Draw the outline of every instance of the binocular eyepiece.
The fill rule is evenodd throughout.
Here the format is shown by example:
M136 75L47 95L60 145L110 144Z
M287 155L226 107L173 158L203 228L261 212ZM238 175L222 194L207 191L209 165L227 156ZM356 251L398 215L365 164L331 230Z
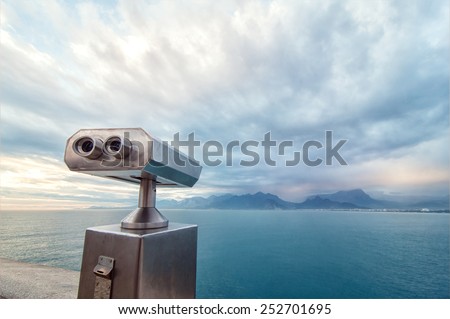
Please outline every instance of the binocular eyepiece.
M83 137L79 139L74 143L74 150L78 155L91 159L95 159L99 157L102 153L102 141L98 139L89 137Z
M97 159L103 154L111 155L117 158L124 158L128 156L130 152L132 145L130 141L126 138L123 138L119 136L111 136L104 142L100 139L87 136L84 136L75 141L73 145L75 153L83 157L90 159Z

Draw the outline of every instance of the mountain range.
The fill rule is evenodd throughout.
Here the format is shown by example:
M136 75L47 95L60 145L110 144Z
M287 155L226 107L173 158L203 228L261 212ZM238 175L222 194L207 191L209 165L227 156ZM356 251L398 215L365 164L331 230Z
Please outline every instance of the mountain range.
M157 208L201 209L251 209L272 210L276 209L280 210L301 209L422 209L424 208L432 210L438 209L449 210L449 197L430 200L423 202L419 202L403 203L392 201L374 199L361 189L352 189L354 190L340 191L330 194L319 194L308 197L305 201L298 203L286 201L273 194L260 192L253 194L235 195L229 194L218 196L214 195L206 198L202 197L194 197L178 201L174 200L158 200L157 204Z

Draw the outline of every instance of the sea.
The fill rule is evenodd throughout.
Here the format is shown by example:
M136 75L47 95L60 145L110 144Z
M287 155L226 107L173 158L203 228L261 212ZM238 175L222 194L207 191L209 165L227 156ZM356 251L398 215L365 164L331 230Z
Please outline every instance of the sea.
M450 298L450 270L449 227L450 213L386 212L297 210L286 211L242 210L160 210L171 222L198 224L197 298L424 298ZM93 226L118 224L131 210L91 209L72 211L0 211L0 257L75 270L80 270L85 229Z

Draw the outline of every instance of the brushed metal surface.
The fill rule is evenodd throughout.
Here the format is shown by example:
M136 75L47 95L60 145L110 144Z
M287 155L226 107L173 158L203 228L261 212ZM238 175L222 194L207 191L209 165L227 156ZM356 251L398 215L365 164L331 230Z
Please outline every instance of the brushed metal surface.
M195 298L196 284L197 238L197 226L174 223L170 223L167 228L140 230L132 230L124 229L117 225L94 227L86 230L78 298L94 298L95 284L95 275L93 271L101 255L115 258L114 270L112 278L113 286L111 290L111 298L119 299L136 298Z
M142 179L140 185L139 198L138 205L140 206L124 218L121 222L121 227L128 229L143 229L162 228L168 226L168 220L155 208L156 198L156 181L149 179Z
M131 212L121 223L122 227L126 229L146 229L163 228L168 226L168 221L155 207L156 186L184 186L191 187L198 181L202 168L198 162L158 139L151 136L141 128L110 128L106 129L80 129L67 140L64 157L64 161L70 170L97 176L128 182L140 184L138 208Z
M163 228L168 226L168 220L154 207L138 207L121 221L121 227L127 229L146 229Z
M95 280L94 295L94 299L110 299L111 297L112 280L107 278L96 276Z
M155 179L159 186L166 186L191 187L198 181L202 168L198 162L156 138L151 136L141 128L126 128L112 129L83 129L78 131L67 140L64 159L70 170L84 173L96 176L109 178L132 183L140 183L141 178ZM84 141L92 141L92 150L84 150L79 144ZM111 140L122 143L116 152L111 146Z
M114 264L114 259L110 257L104 256L99 256L98 263L95 267L93 271L96 276L95 280L94 291L94 299L110 299L111 295L112 283Z

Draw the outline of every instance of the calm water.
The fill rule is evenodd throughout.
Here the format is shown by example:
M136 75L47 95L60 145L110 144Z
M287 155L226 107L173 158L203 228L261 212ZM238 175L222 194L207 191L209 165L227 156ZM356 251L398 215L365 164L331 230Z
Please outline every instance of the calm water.
M164 215L175 222L199 224L197 298L450 298L449 214L390 213L298 211L197 211L163 210ZM78 270L80 266L85 227L118 223L129 211L86 210L73 212L0 212L0 257Z

